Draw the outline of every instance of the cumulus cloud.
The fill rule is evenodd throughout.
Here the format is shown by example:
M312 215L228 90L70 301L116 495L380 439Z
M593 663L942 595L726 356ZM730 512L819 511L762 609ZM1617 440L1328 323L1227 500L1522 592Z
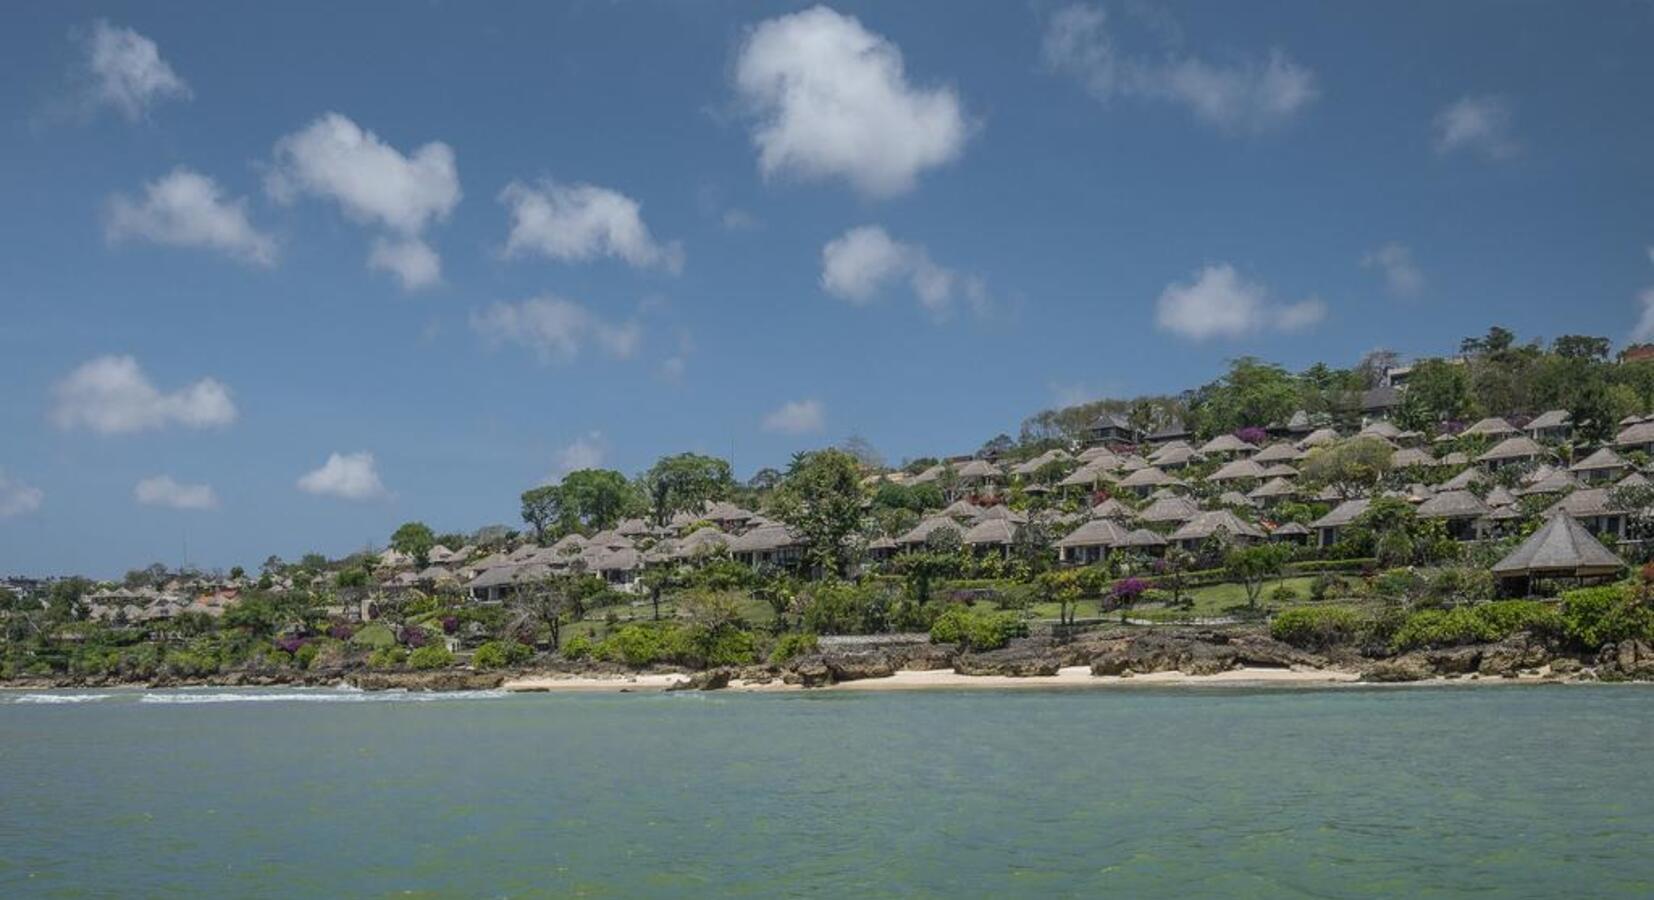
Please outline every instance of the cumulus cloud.
M766 415L761 422L764 431L794 435L798 435L822 432L825 428L825 409L819 400L810 399L799 401L790 401Z
M7 475L4 470L0 468L0 518L19 516L34 512L40 508L44 500L45 494L40 488L28 485Z
M1444 155L1460 150L1476 153L1492 160L1508 159L1520 153L1520 145L1513 135L1514 106L1507 98L1493 95L1463 97L1441 110L1434 119L1436 151Z
M366 450L348 454L332 453L321 467L305 474L298 479L297 486L301 491L320 496L330 496L356 501L377 499L389 496L377 471L374 455Z
M1416 296L1424 287L1424 276L1416 264L1408 247L1398 243L1391 243L1365 254L1362 260L1362 266L1379 270L1383 275L1387 286L1391 293L1405 297Z
M212 487L207 484L182 484L166 474L141 479L134 488L134 498L139 504L165 507L180 510L209 510L218 507L218 499Z
M198 429L231 425L238 414L227 387L213 378L205 378L170 393L155 387L133 357L112 355L93 359L74 370L54 387L51 420L60 428L67 430L82 428L105 435L137 432L174 425Z
M823 246L821 285L826 292L857 305L869 304L893 282L905 282L922 306L938 317L945 317L961 297L976 312L984 312L989 299L985 283L977 276L962 274L934 262L924 247L895 240L881 226L869 225L851 229Z
M108 106L129 120L135 121L143 117L154 104L171 99L189 99L193 95L188 85L161 56L156 42L131 29L117 26L100 19L94 23L83 44L85 73L87 77L86 100L91 106Z
M1233 267L1227 264L1205 266L1189 283L1173 283L1167 286L1157 300L1157 323L1159 327L1182 337L1198 341L1216 338L1238 338L1264 331L1295 331L1305 329L1321 321L1325 315L1325 304L1314 297L1290 305L1272 302L1263 286L1243 280Z
M370 267L392 272L409 288L427 286L439 280L440 262L436 252L419 238L426 227L447 217L462 197L453 150L443 142L430 142L405 155L341 114L328 112L301 130L283 137L275 144L273 162L266 178L266 191L279 202L290 203L303 195L334 201L350 220L392 232L391 237L376 241L369 258Z
M515 344L533 350L543 362L572 362L587 344L594 343L611 357L624 359L634 355L641 341L641 329L635 321L616 323L603 319L581 304L552 295L548 295L514 303L498 302L470 316L470 326L492 344Z
M1158 56L1124 54L1115 45L1105 10L1095 5L1074 4L1061 9L1048 20L1042 43L1042 58L1048 69L1076 80L1093 96L1104 103L1118 97L1180 103L1203 122L1231 131L1261 131L1283 123L1312 103L1319 95L1315 73L1291 60L1282 50L1274 49L1265 57L1218 63L1182 53L1174 48Z
M413 290L437 284L441 279L441 268L440 257L429 245L419 238L392 239L381 237L375 239L371 248L368 263L370 269L389 271L399 279L404 289Z
M643 220L640 203L614 190L588 184L562 184L546 179L532 186L515 180L502 190L499 200L509 208L512 224L504 253L509 257L533 252L561 261L587 261L603 255L617 258L636 268L661 268L675 274L681 271L685 256L680 242L658 243Z
M219 251L248 263L271 267L276 262L277 250L275 239L254 227L248 218L245 198L225 199L214 179L180 166L163 177L145 184L142 199L116 194L109 199L105 225L106 239L113 243L134 239L181 247L198 247Z
M573 471L595 468L601 465L607 453L607 444L602 432L594 430L578 438L558 453L557 463L559 476Z
M750 31L739 52L734 77L736 92L753 122L751 137L758 152L760 172L766 177L790 175L805 179L843 178L864 195L883 197L910 191L923 171L952 161L961 154L972 129L953 88L916 86L908 81L900 48L884 37L869 31L857 20L821 5L761 22Z

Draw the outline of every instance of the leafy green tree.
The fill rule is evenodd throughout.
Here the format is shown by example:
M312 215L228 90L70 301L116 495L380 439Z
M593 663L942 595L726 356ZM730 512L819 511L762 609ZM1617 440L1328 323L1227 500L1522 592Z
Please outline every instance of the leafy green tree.
M1078 605L1083 592L1079 577L1079 570L1066 570L1045 572L1037 577L1035 584L1039 595L1043 601L1057 603L1059 607L1059 623L1064 626L1074 626Z
M612 470L594 469L584 469L571 472L562 479L560 488L564 518L570 518L591 530L601 530L613 527L625 515L640 505L633 487L621 473Z
M734 486L734 479L728 461L691 452L661 458L641 477L641 486L648 501L651 514L657 526L666 524L675 513L686 511L697 513L710 501L726 499Z
M414 558L419 568L425 568L429 563L429 555L436 542L434 532L422 522L414 521L403 524L393 533L390 542L393 549Z
M511 596L508 606L510 613L510 631L534 640L542 629L549 635L550 650L556 651L560 645L561 628L581 615L584 592L581 573L552 575L520 584Z
M1229 550L1224 557L1224 568L1229 577L1241 583L1246 594L1248 607L1255 608L1264 583L1269 579L1280 574L1289 558L1290 550L1282 544L1263 543L1245 546L1238 546Z
M1465 366L1438 359L1429 359L1416 364L1408 380L1401 410L1397 417L1402 427L1423 431L1434 429L1441 421L1466 419L1472 411L1469 376Z
M1242 357L1233 361L1224 378L1196 390L1191 409L1201 432L1208 435L1232 432L1244 427L1260 427L1287 420L1298 407L1299 392L1293 377L1282 367L1251 357Z
M1312 451L1301 467L1302 477L1308 481L1333 486L1344 498L1357 496L1375 487L1391 467L1392 448L1381 439L1356 437Z
M555 485L543 485L523 492L521 496L521 516L525 523L531 526L534 530L537 543L544 543L548 533L563 520L565 515L562 491L560 487Z
M831 448L796 454L775 500L775 508L779 518L798 532L804 539L810 561L824 571L844 576L849 574L857 554L856 537L860 530L862 493L860 485L860 469L855 458L841 450Z

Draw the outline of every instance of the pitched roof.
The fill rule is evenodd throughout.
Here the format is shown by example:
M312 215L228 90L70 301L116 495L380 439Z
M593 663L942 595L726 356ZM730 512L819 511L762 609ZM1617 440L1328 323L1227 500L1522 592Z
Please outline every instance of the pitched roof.
M1615 514L1625 512L1613 503L1609 489L1605 488L1585 488L1569 494L1544 511L1547 516L1561 511L1576 518L1584 518Z
M1463 431L1460 436L1477 436L1500 437L1516 434L1517 430L1507 421L1500 417L1487 417L1476 422Z
M1261 530L1240 518L1228 510L1204 511L1186 523L1171 535L1171 540L1178 541L1203 540L1214 535L1220 530L1225 531L1234 536L1243 536L1261 538L1265 536Z
M1263 466L1249 458L1241 458L1229 462L1207 476L1207 482L1213 482L1229 480L1258 479L1265 477L1265 470Z
M1156 501L1138 513L1138 518L1145 522L1155 523L1178 522L1188 521L1200 513L1198 506L1187 498L1177 497L1168 497Z
M753 529L731 540L730 545L731 552L753 552L768 551L803 544L802 538L785 525L779 524L766 524Z
M1507 556L1492 566L1495 575L1512 576L1543 574L1569 574L1577 576L1615 573L1624 564L1616 554L1604 546L1570 515L1551 515L1545 523Z
M950 518L943 516L932 516L921 521L916 526L897 538L897 543L905 545L923 544L928 540L933 532L944 527L953 529L963 535L963 530L957 522Z
M1430 466L1438 464L1437 460L1424 450L1419 448L1402 448L1391 455L1391 467L1396 468L1407 468L1417 466Z
M1310 533L1308 528L1303 524L1296 522L1287 522L1277 527L1270 532L1270 536L1294 536L1307 535Z
M1437 486L1439 490L1449 492L1466 490L1471 486L1482 481L1485 477L1480 470L1473 468L1467 468L1446 481Z
M1293 462L1303 458L1304 453L1288 442L1280 441L1265 447L1252 457L1254 461L1265 464L1288 462Z
M1654 443L1654 422L1643 421L1632 425L1620 431L1615 440L1616 445L1638 445Z
M1089 463L1076 470L1059 482L1059 486L1088 486L1108 478L1105 469L1096 463Z
M1253 499L1264 499L1291 496L1297 492L1292 483L1284 478L1277 477L1254 489L1247 495Z
M1523 496L1552 493L1562 493L1579 487L1579 480L1566 470L1557 469L1545 478L1519 489L1516 493Z
M1370 500L1366 498L1358 498L1343 501L1325 515L1310 524L1312 528L1331 528L1342 527L1350 524L1366 511L1370 504Z
M1298 442L1298 448L1303 449L1308 449L1313 447L1324 446L1335 443L1340 439L1337 432L1330 428L1320 428L1309 434Z
M1098 518L1131 519L1136 515L1134 510L1122 503L1117 499L1110 497L1091 508L1091 517Z
M1629 463L1610 448L1604 446L1583 459L1576 462L1569 467L1570 471L1578 472L1608 470L1627 467Z
M1478 457L1478 461L1483 462L1533 458L1540 456L1544 451L1534 440L1524 435L1507 438Z
M1139 547L1164 546L1167 542L1166 537L1146 528L1137 528L1127 535L1126 546Z
M1125 544L1129 531L1113 520L1107 519L1093 519L1084 523L1061 539L1055 542L1056 547L1102 546L1106 547L1121 546Z
M1199 448L1199 452L1204 455L1231 452L1247 453L1254 452L1258 449L1255 445L1245 441L1232 434L1221 434L1208 441Z
M1487 516L1492 511L1481 499L1467 490L1450 490L1432 496L1417 507L1416 514L1422 518L1475 518Z
M1178 441L1161 448L1149 456L1149 461L1157 466L1169 466L1184 465L1193 461L1196 456L1195 451L1184 442Z
M1543 413L1526 424L1525 430L1531 432L1539 430L1544 430L1560 428L1568 426L1572 420L1567 410L1551 410Z
M1230 490L1222 493L1218 498L1218 502L1224 506L1239 507L1252 507L1257 506L1255 502L1247 496L1240 493L1238 491Z
M1003 473L991 463L983 459L972 459L956 469L956 474L961 478L994 478L1001 477Z
M950 517L966 519L974 519L983 512L981 508L965 500L961 499L956 501L941 511L941 515Z
M1151 466L1135 471L1120 482L1121 487L1151 487L1174 483L1178 481L1156 467Z
M1008 519L999 518L981 521L964 533L963 540L967 545L1009 545L1014 539L1017 525Z
M1083 463L1089 463L1097 461L1107 461L1111 462L1118 459L1118 455L1105 446L1100 445L1083 450L1076 458Z
M1380 420L1368 424L1359 431L1359 436L1380 438L1390 440L1400 436L1402 430L1390 422Z

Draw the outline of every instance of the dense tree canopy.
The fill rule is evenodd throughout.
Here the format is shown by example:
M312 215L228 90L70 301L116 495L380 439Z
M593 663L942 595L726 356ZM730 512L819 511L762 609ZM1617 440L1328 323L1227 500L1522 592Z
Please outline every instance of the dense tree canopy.
M685 511L698 512L707 502L727 499L735 484L732 471L728 461L695 453L683 453L661 458L640 479L641 488L646 497L650 514L657 524L665 524L675 513Z

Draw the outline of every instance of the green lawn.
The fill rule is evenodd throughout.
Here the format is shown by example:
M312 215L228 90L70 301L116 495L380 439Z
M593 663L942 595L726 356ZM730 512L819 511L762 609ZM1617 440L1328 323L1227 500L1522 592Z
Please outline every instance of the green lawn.
M617 620L613 627L640 621L650 621L653 616L653 609L647 595L639 595L634 601L602 607L589 611L585 617L564 627L562 636L564 640L579 634L594 640L600 640L610 632L611 628L606 619L612 612ZM741 614L752 627L761 628L769 626L774 620L773 611L767 603L749 595L741 598L740 605ZM678 613L677 604L672 596L663 596L659 613L663 620L675 617Z
M1244 610L1246 603L1245 589L1240 583L1224 583L1194 589L1188 593L1195 603L1191 609L1180 611L1183 615L1202 618L1217 617ZM1278 581L1273 579L1264 585L1258 603L1262 610L1308 601L1312 577L1298 576ZM1102 612L1098 600L1084 600L1078 605L1077 618L1118 617L1118 611ZM1269 595L1279 585L1284 583L1298 594L1297 600L1284 604L1270 600ZM1054 603L1038 603L1031 606L1035 617L1042 619L1056 619L1059 615L1059 606ZM1159 605L1143 606L1144 611L1162 609Z

